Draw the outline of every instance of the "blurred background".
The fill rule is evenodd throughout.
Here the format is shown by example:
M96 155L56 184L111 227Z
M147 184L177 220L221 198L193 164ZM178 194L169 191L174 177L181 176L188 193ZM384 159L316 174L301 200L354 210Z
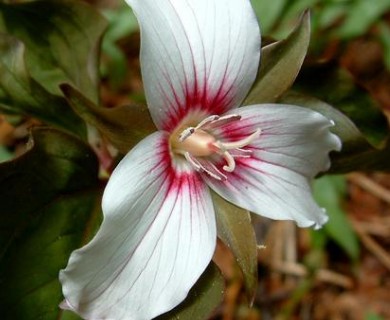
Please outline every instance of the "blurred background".
M325 176L318 179L313 188L317 201L328 210L330 221L324 228L318 231L297 228L291 222L273 222L262 218L252 217L259 245L258 264L259 279L257 292L253 307L249 307L244 293L242 277L232 255L227 248L220 243L215 258L227 279L225 298L221 306L215 311L213 319L244 319L257 320L280 319L385 320L390 318L390 175L385 172L354 172L343 175ZM365 135L373 141L383 141L388 137L375 127L375 119L367 118L366 109L375 110L388 118L390 114L390 0L252 0L261 27L264 45L285 38L297 24L302 13L309 8L311 13L311 40L309 50L301 73L298 77L294 88L307 87L308 82L326 81L329 85L315 93L347 113L352 103L359 106L361 113L354 116L366 123ZM139 34L137 22L128 6L118 0L88 1L110 21L102 43L102 54L100 63L101 83L101 104L109 108L126 104L145 103L139 66ZM39 120L29 117L4 117L0 115L0 162L24 153L29 127L39 124ZM344 71L350 82L336 82L328 71L333 68Z

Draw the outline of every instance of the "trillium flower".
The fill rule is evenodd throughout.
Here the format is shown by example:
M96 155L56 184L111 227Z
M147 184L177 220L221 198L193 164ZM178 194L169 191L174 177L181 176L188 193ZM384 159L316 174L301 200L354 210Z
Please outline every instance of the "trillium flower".
M99 231L90 243L72 253L67 266L60 274L65 300L63 307L71 309L86 319L150 319L170 310L183 301L212 258L217 239L215 217L210 188L231 203L261 215L275 219L295 220L302 227L319 227L327 221L327 216L312 199L310 183L319 172L328 169L330 164L328 152L340 149L340 140L328 130L333 123L320 114L297 106L269 104L240 107L256 76L260 54L260 33L257 21L249 0L127 0L139 20L141 31L141 67L148 107L158 131L145 138L126 155L114 171L104 192L102 203L104 219Z

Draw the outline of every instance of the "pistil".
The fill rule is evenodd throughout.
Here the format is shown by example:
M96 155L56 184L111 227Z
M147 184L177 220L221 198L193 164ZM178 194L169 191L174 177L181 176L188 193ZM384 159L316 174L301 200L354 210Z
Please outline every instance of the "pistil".
M210 116L201 121L196 127L188 127L181 131L181 132L173 142L171 146L173 152L184 156L187 161L198 171L205 172L217 180L226 180L226 175L216 166L215 162L218 161L213 155L220 155L227 163L221 168L227 172L233 172L236 167L236 162L235 158L247 158L251 156L252 151L247 149L242 149L259 137L261 133L260 129L254 130L256 131L244 138L236 141L221 141L215 136L214 131L223 125L241 120L241 116L233 114L220 117L215 115Z

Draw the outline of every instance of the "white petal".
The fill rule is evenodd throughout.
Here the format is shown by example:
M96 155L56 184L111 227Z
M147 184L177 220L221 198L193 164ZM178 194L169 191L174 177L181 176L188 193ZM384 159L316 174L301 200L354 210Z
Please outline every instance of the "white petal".
M258 24L249 0L125 0L133 9L139 21L141 29L141 66L145 90L149 107L155 123L159 129L171 130L191 111L201 110L208 114L220 114L240 104L248 92L256 76L260 54L260 34Z
M251 144L251 148L255 153L257 158L274 165L281 166L294 171L308 178L313 178L320 172L328 170L330 166L329 152L333 150L339 151L341 148L341 142L339 138L330 132L330 128L334 125L332 121L318 113L298 106L275 104L265 104L245 107L231 111L231 113L241 115L241 120L221 127L220 134L225 137L233 141L243 139L259 129L262 130L259 138Z
M185 299L188 292L211 260L215 248L216 234L213 207L207 187L196 173L174 170L171 165L166 135L156 132L142 141L122 160L110 178L103 197L104 220L95 238L84 247L72 253L67 267L60 274L64 295L70 307L86 319L150 319L173 308Z
M319 208L313 199L310 185L313 177L320 172L328 169L330 162L328 154L331 150L339 150L341 146L339 138L330 132L329 128L333 125L331 121L317 113L300 107L279 105L258 105L231 111L242 116L242 120L222 127L219 132L220 136L231 141L239 140L251 134L257 129L261 129L261 135L252 143L247 148L253 151L252 158L237 158L235 171L227 174L227 181L222 182L203 176L207 183L220 195L237 205L256 213L273 219L294 220L302 227L312 226L319 227L327 222L327 217L323 209Z

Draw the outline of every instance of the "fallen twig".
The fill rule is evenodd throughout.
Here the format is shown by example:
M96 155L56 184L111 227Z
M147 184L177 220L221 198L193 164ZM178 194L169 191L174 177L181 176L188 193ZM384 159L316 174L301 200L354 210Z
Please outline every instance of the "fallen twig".
M382 186L370 178L360 173L352 173L348 175L348 179L370 193L384 201L390 204L390 190L387 189Z
M332 271L327 269L320 269L316 271L315 276L316 280L325 282L333 284L348 289L353 287L353 280L346 276ZM302 264L280 261L275 263L271 266L273 270L290 275L293 275L299 277L305 277L308 275L308 271L306 267Z

